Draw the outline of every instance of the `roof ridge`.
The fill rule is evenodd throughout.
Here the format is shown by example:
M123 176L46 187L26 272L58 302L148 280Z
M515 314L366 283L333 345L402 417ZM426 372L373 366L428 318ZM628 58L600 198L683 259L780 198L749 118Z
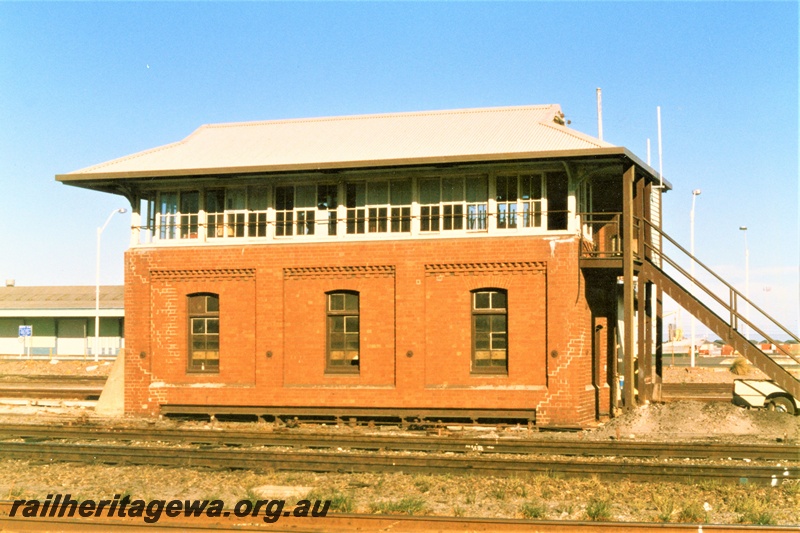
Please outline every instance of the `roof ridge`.
M545 110L549 108L559 108L559 104L536 104L538 105L504 106L477 108L466 108L420 111L403 111L388 113L379 113L333 116L328 116L252 121L229 122L204 124L197 130L211 128L244 127L298 123L333 122L374 119L381 119L446 115L463 115L487 113L510 112L525 110L534 110L538 109Z

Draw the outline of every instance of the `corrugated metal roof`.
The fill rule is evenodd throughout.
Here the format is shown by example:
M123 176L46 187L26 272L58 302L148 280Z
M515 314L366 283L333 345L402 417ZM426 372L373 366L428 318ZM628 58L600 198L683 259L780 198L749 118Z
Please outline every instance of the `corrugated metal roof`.
M323 167L397 164L464 157L474 161L484 155L574 151L613 147L608 143L571 129L560 123L561 110L559 105L526 106L419 112L204 125L184 140L86 168L57 177L63 181L119 176L175 174L200 170L204 172L282 169Z
M0 310L66 309L95 309L95 286L10 286L0 287ZM100 286L100 309L124 309L124 286Z

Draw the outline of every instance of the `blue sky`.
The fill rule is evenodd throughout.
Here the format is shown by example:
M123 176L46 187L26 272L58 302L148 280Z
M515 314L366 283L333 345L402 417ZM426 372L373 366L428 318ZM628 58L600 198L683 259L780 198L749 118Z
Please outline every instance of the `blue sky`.
M651 138L653 166L657 168L656 105L662 108L664 174L675 186L664 198L664 229L688 248L691 190L701 188L696 210L696 254L740 289L744 287L744 240L738 226L749 226L751 298L797 332L800 327L800 237L798 179L798 3L790 2L353 3L0 3L0 279L15 278L18 285L94 284L95 232L114 208L127 205L122 198L65 186L54 181L55 175L182 139L204 123L383 112L550 103L560 103L573 128L593 135L597 133L595 88L603 89L604 139L646 157L646 139ZM103 235L102 283L123 283L123 254L128 242L128 215L116 215Z

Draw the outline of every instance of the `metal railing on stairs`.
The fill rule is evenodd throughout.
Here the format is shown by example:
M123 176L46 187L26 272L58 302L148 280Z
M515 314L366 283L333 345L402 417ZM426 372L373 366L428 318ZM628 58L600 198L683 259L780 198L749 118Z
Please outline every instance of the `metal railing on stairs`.
M666 292L699 320L733 346L736 350L788 391L800 399L800 380L797 373L800 369L800 355L792 352L791 345L800 344L800 338L748 298L705 264L695 257L672 238L647 220L638 219L639 242L643 243L644 259L641 270L643 275L662 285ZM653 232L680 253L682 261L694 262L700 273L694 275L674 258L666 255L663 249L655 249L651 239L645 239L643 234L648 231ZM767 353L747 338L743 332L748 328L775 347L777 353L773 355ZM672 277L680 276L688 281L689 289ZM722 296L710 287L712 283L721 289ZM785 343L784 339L793 340L792 344ZM784 336L779 340L775 335Z
M788 391L800 399L800 352L795 351L800 345L800 338L757 305L649 220L633 216L633 255L640 278L647 278L659 285L673 299L763 372ZM623 213L609 212L604 213L581 213L581 242L580 254L582 259L594 259L623 258L622 236ZM769 354L748 339L748 329L775 347L776 354ZM672 257L665 251L665 247L676 251Z

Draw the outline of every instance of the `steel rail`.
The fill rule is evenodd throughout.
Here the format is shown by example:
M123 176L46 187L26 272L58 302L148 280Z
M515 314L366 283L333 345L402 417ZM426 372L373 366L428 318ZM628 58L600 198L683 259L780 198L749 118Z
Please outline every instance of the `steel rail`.
M5 398L50 399L97 399L102 392L104 383L98 380L70 379L63 382L52 379L27 378L10 381L4 379L0 381L0 397Z
M273 446L299 448L406 451L471 454L496 454L635 457L725 459L800 460L800 444L733 444L710 442L688 443L616 440L612 441L597 441L557 439L479 438L424 436L331 435L333 434L263 431L129 428L11 424L0 424L0 439L77 440L144 442L168 442L228 446Z
M97 464L134 465L153 465L173 467L198 467L278 471L302 471L352 473L361 472L397 472L427 474L464 474L505 477L538 474L565 478L595 476L601 479L627 479L635 481L684 481L713 480L764 485L800 478L800 468L791 466L722 465L628 462L616 460L595 461L538 459L522 456L511 458L498 458L482 456L407 455L366 452L289 452L257 447L209 449L180 447L115 445L59 444L36 442L1 442L0 457L52 462L73 462Z
M627 531L667 531L671 533L697 533L699 524L686 524L631 522L604 522L539 520L429 516L371 515L330 513L324 517L304 517L286 516L273 523L266 523L258 517L238 518L230 510L227 517L162 517L156 524L145 524L141 518L121 517L60 518L56 517L38 518L9 517L11 502L0 502L0 529L7 531L131 531L176 530L194 532L231 530L306 533L345 533L369 531L381 531L426 533L456 531L491 532L524 532L557 533L577 531L584 533ZM754 530L751 525L702 524L703 531L712 531L716 533L737 533ZM796 526L759 526L758 531L765 533L785 533L796 531Z

